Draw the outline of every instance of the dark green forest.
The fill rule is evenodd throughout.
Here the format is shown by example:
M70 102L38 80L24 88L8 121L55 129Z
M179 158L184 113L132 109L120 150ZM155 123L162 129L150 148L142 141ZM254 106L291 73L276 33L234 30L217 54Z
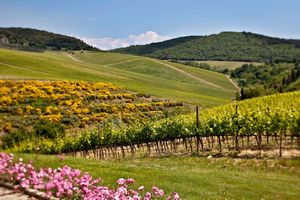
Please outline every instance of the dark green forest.
M210 60L233 61L250 61L259 62L282 61L300 60L300 40L282 39L246 32L221 32L223 33L204 36L193 36L183 37L146 45L138 45L112 50L114 52L138 55L147 56L161 59L184 60Z
M93 51L98 50L93 47L74 37L67 36L39 30L28 28L0 28L0 45L6 47L19 49L24 50L31 50L36 51L49 49L56 50L89 50Z
M241 88L240 97L241 100L250 98L260 96L291 91L300 90L300 66L298 62L294 63L272 63L266 64L259 66L255 66L251 64L245 64L238 68L230 72L231 78L235 79L238 83Z

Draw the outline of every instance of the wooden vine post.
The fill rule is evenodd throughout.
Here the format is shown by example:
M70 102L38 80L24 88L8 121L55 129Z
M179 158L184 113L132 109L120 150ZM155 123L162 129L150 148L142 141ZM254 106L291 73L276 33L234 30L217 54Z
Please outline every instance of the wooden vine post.
M197 133L200 125L199 116L199 107L197 104L196 109L196 129ZM199 155L199 149L200 141L200 137L198 133L196 135L196 141L197 145L196 150L197 148L197 152Z
M239 128L238 113L238 105L236 102L236 108L235 106L236 111L235 109L236 113L236 119L237 117L236 121L237 120L236 124L237 122L237 129L235 137L235 145L236 151L239 151L239 144L238 140Z
M282 134L280 131L280 142L279 153L279 157L282 157Z
M196 126L198 129L200 124L199 119L199 106L196 106Z

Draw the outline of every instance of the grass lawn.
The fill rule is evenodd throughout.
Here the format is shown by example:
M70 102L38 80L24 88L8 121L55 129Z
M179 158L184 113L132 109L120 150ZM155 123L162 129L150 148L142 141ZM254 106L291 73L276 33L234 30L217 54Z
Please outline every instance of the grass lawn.
M104 82L110 82L126 89L183 102L191 104L196 104L204 106L214 106L228 103L235 95L236 90L226 77L222 74L202 69L192 69L188 66L166 62L158 62L149 58L111 53L106 52L88 53L81 53L77 52L71 56L65 52L59 51L48 51L41 53L0 49L0 78L5 79L31 79L54 80L80 80ZM212 84L218 86L213 88Z
M52 156L27 154L17 154L17 157L21 156L26 161L33 160L36 167L57 167L66 165L89 172L95 177L102 177L104 184L114 186L117 179L121 177L131 177L135 179L137 183L133 186L145 185L146 189L150 189L154 185L163 188L167 194L176 191L180 193L182 199L194 200L205 199L295 199L299 199L300 195L300 160L272 160L240 159L226 158L212 159L193 157L186 157L146 158L127 159L120 161L101 161L92 159L76 158L67 157L61 164L56 156Z

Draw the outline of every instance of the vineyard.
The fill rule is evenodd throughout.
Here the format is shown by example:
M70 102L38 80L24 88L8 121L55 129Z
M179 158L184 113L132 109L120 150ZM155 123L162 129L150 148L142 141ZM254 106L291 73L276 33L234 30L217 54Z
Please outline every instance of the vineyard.
M147 121L161 118L170 113L172 109L182 107L182 104L163 99L159 99L149 95L128 92L109 83L92 83L80 81L79 82L67 81L18 81L2 80L0 83L0 125L2 132L11 134L13 132L23 127L33 127L38 121L47 121L58 124L61 124L68 129L75 130L94 126L104 121L108 121L119 124L127 124L135 122Z
M104 123L100 128L87 132L83 133L78 137L60 138L53 141L46 140L42 140L38 143L28 142L19 146L16 151L27 152L36 152L37 148L39 152L52 154L61 153L75 156L79 155L87 157L93 156L98 159L105 159L109 157L118 157L133 156L138 153L142 152L149 156L151 155L175 153L194 154L204 154L216 152L216 155L224 155L237 154L243 150L249 150L256 151L260 154L264 151L272 150L276 152L276 156L282 156L283 151L293 149L299 152L300 144L300 92L287 93L263 97L203 110L200 111L198 118L193 114L167 118L156 122L140 123L136 123L124 128L114 129L110 123Z

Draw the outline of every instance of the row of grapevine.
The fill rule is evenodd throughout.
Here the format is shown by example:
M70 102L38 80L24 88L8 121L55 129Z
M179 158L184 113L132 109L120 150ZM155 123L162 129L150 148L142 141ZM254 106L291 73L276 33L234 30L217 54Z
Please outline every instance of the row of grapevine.
M96 158L104 158L110 156L125 156L126 152L133 154L141 149L146 149L148 153L155 152L159 153L166 152L184 150L191 153L209 150L216 148L220 153L225 149L232 149L239 150L243 148L261 149L271 147L276 148L280 148L280 154L283 147L300 147L300 92L292 92L283 94L269 96L248 100L208 109L201 111L199 115L200 123L196 126L195 114L193 114L169 118L155 122L133 125L126 128L115 130L108 124L97 130L85 133L76 138L67 138L56 141L52 143L48 141L44 142L40 147L40 151L44 153L68 153L76 155L78 151L83 155L88 155L92 153ZM30 152L34 151L34 145L25 145L21 147L22 151Z

